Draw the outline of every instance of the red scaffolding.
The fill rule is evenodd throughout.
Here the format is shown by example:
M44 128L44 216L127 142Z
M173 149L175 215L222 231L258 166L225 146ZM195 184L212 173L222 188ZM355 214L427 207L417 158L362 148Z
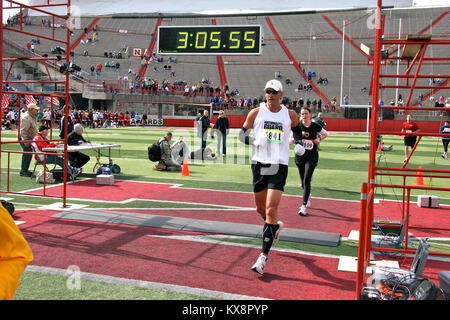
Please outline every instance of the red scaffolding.
M423 61L431 61L435 60L450 61L450 57L430 58L425 57L426 50L431 45L450 45L450 39L432 39L432 35L410 35L405 39L390 39L384 37L384 16L382 12L382 0L377 0L375 47L372 83L372 102L371 133L368 172L368 182L363 184L361 190L360 225L356 287L356 299L360 299L363 286L366 279L366 269L370 264L371 251L394 252L408 254L416 252L408 248L408 230L415 227L409 225L409 215L411 190L421 190L450 191L449 187L434 187L422 185L408 185L405 177L424 177L446 179L450 179L450 170L428 169L430 168L411 169L406 167L410 158L419 143L422 136L446 137L450 136L446 134L415 133L418 139L410 154L401 167L383 167L376 164L376 135L393 135L402 136L406 133L388 131L383 131L378 128L378 113L384 109L394 109L408 113L412 111L449 111L444 107L414 107L410 105L414 89L429 89L435 93L436 86L417 85L418 79L439 78L445 79L444 83L440 85L438 89L449 89L448 82L450 75L421 75L420 72ZM384 248L372 247L371 239L374 220L374 195L376 187L385 187L401 189L404 193L401 207L406 229L404 243L404 248ZM382 49L384 45L400 45L403 49L403 56L395 58L388 55L387 59L402 59L408 61L408 68L404 74L381 74L381 61L387 57L382 57ZM379 88L387 88L410 89L404 106L379 106ZM384 184L376 183L375 177L383 175L403 177L403 184ZM380 78L393 78L402 79L407 83L400 85L380 85ZM450 256L450 254L435 252L429 252L433 255ZM436 230L443 230L438 226L427 229ZM411 74L415 66L415 73Z
M20 132L21 101L23 96L40 97L45 97L49 98L52 113L51 128L53 128L53 98L64 99L66 107L69 103L69 74L67 66L70 66L70 28L71 16L70 12L71 0L64 2L53 0L42 1L41 4L29 5L10 0L4 0L0 5L0 17L2 21L0 33L1 58L2 62L0 65L0 83L1 81L0 95L2 98L2 109L6 109L13 106L9 103L9 95L18 95L16 108L18 113L17 141L2 141L0 132L0 155L6 154L7 154L6 190L3 186L0 173L0 193L31 195L36 196L36 193L18 192L10 189L10 160L11 154L34 154L34 152L14 151L4 149L5 144L27 144L32 141L21 140ZM12 47L5 44L4 32L18 33L39 39L45 39L53 42L60 46L65 46L65 52L56 57L46 57L38 55L30 50L18 48L14 48L14 52L12 52ZM10 74L15 62L20 62L35 61L43 63L48 75L49 80L10 80ZM31 10L43 16L50 21L51 35L31 32L24 30L24 25ZM10 83L31 84L45 84L64 85L64 90L50 92L16 91L6 91L5 86ZM65 62L64 66L67 67L63 71L65 76L65 80L57 80L53 79L49 71L48 66L57 67L56 61ZM64 143L64 159L67 159L67 130L68 108L65 108L65 128L64 139L52 139L52 132L49 141L55 141ZM62 198L64 207L66 206L67 170L67 161L64 161L63 190L63 194L56 198ZM55 31L60 25L61 20L66 27L65 37L58 38ZM3 23L4 12L12 12L9 10L14 10L17 14L13 16L10 23ZM3 75L3 64L6 62L10 63L6 76ZM46 194L45 183L45 174L44 177L44 183L43 194L39 195L45 197L55 197ZM55 14L52 9L59 10L63 10L64 14ZM0 169L4 169L2 165L0 156ZM3 105L3 99L7 102Z

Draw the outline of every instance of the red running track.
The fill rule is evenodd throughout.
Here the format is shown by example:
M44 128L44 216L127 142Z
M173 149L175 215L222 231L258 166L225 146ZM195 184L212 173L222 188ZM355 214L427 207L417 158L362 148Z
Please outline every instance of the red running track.
M252 193L210 190L178 187L171 184L115 180L114 186L97 185L95 179L86 179L67 185L67 199L87 199L114 202L119 202L131 199L145 199L165 201L176 201L241 207L245 210L148 210L147 213L228 222L260 224L261 219L255 211L246 209L255 207ZM279 220L282 220L287 228L294 228L326 232L338 233L347 238L351 230L359 230L360 206L359 201L347 201L328 199L312 198L312 208L309 208L307 217L299 217L297 211L302 197L284 195L279 205ZM437 230L421 229L411 229L410 231L414 236L443 237L450 237L450 221L448 217L450 213L450 206L442 206L438 209L420 208L415 204L411 202L410 211L410 226L418 226L432 228ZM374 216L387 219L401 221L401 203L393 201L382 201L374 206ZM62 185L46 187L46 194L58 196L62 194ZM42 194L42 189L32 191L36 194ZM126 204L118 203L118 207L126 207Z
M20 227L34 254L33 265L66 269L71 265L79 266L81 271L125 278L179 285L271 299L322 300L343 300L354 299L356 273L337 271L339 258L318 256L271 250L265 274L260 276L249 269L261 251L257 248L156 237L163 236L199 235L200 233L145 227L50 218L58 211L28 210L17 210L17 217L27 222ZM83 180L67 186L68 198L94 199L104 201L123 201L132 198L192 202L221 205L237 205L246 208L254 208L252 193L230 192L174 187L170 184L163 184L127 181L116 181L114 186L97 186L94 180ZM299 197L284 196L280 208L280 215L288 228L299 228L323 231L338 232L345 236L351 230L358 229L359 202L315 199L309 216L300 218L296 213ZM253 210L205 210L131 209L143 215L147 213L209 220L261 224L261 220ZM425 274L437 284L439 271L450 269L450 263L428 259ZM420 222L430 221L448 214L448 210L417 209L412 206L413 217L419 214L429 217ZM393 202L384 202L376 208L393 211L398 204ZM50 193L61 192L61 186L53 186L46 189ZM411 259L400 261L402 268L409 268ZM448 219L443 219L441 225L448 223ZM127 205L118 203L118 207Z
M355 273L337 271L338 259L271 250L265 274L261 276L249 270L261 250L252 248L155 237L155 236L199 235L199 233L104 223L58 219L51 218L55 211L18 211L18 219L27 221L19 226L29 243L34 255L33 265L66 269L73 264L79 266L81 271L117 277L179 285L272 299L321 300L347 300L354 299ZM426 269L426 276L438 283L438 272L449 268L450 264L429 260ZM410 260L402 265L408 269Z

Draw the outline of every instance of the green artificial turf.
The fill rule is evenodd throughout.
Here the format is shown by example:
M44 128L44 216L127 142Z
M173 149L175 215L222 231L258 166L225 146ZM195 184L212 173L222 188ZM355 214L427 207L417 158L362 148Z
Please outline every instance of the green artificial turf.
M120 149L111 149L111 155L114 163L120 165L121 173L115 175L115 180L133 180L179 184L185 187L194 188L252 192L250 163L251 149L237 140L238 132L233 128L227 138L228 155L213 161L190 160L189 167L190 177L181 176L180 172L152 171L154 164L147 159L147 147L159 139L168 131L173 132L173 142L182 136L192 151L198 148L200 142L192 128L167 128L147 127L145 128L87 129L84 135L88 140L97 143L117 143L121 145ZM328 138L321 143L319 164L314 173L312 184L313 197L360 201L361 184L368 180L368 151L347 149L347 145L368 145L369 138L368 134L360 133L341 134L330 132ZM165 299L197 299L198 297L171 292L150 290L139 288L84 280L82 290L67 290L65 284L67 277L30 272L24 272L21 284L14 299ZM32 179L18 175L22 157L18 154L2 152L1 163L1 190L16 192L43 187ZM430 137L423 137L418 148L407 167L412 168L448 169L450 159L441 159L442 148L441 140ZM278 245L280 249L298 250L321 254L357 256L357 243L345 240L336 247L330 247L280 241ZM402 137L386 136L382 140L388 145L393 144L393 150L377 154L377 165L389 167L400 167L404 159L404 149ZM4 194L3 197L11 198L17 209L26 208L28 209L63 201L58 199L11 194ZM216 208L218 207L198 204L182 204L174 202L136 200L126 204L130 208ZM301 195L299 176L294 160L292 145L288 177L284 194ZM376 199L402 200L402 189L386 188L376 188ZM435 191L411 190L411 201L415 201L418 194L431 194L439 196L441 204L450 204L449 192ZM68 199L69 203L84 204L92 208L115 208L118 204L112 203ZM89 151L91 158L80 178L95 178L95 174L92 170L95 164L95 152ZM260 239L227 238L219 240L233 243L260 246ZM399 177L377 176L376 183L401 185L403 179ZM450 252L449 243L433 241L432 250L439 252ZM2 131L2 141L12 141L17 139L17 132ZM435 179L431 181L431 186L448 187L448 179ZM2 151L20 151L19 144L7 144L2 146ZM207 144L215 153L217 141L210 139ZM107 163L107 151L103 151L102 163ZM416 178L407 178L407 183L412 184ZM424 178L425 184L430 185L430 179Z

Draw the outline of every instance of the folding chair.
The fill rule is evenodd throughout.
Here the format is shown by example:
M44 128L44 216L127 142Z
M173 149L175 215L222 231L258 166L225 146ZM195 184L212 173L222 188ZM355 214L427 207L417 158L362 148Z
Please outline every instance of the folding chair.
M44 167L44 171L52 172L51 171L50 169L49 171L46 165L48 165L42 161L35 159L35 162L33 171L31 175L31 178L32 180L35 173L36 167L42 165ZM52 170L54 170L56 168L56 164L57 163L53 164L53 166Z

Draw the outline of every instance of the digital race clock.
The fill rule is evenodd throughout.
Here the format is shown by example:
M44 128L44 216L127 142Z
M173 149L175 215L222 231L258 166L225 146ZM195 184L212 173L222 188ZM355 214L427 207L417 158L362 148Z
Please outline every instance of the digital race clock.
M261 54L261 26L257 25L239 26L221 26L211 25L209 26L161 26L158 28L157 47L157 54L165 54L218 55L257 55Z

